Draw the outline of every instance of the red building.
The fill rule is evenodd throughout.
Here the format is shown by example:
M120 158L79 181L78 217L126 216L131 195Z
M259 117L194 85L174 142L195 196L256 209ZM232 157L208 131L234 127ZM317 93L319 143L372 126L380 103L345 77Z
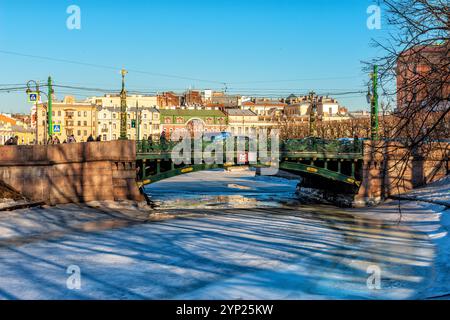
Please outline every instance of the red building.
M399 57L397 61L397 107L400 112L404 108L417 106L444 107L448 107L450 94L450 73L448 63L450 58L449 49L450 44L448 42L440 45L426 46L417 46L403 52Z

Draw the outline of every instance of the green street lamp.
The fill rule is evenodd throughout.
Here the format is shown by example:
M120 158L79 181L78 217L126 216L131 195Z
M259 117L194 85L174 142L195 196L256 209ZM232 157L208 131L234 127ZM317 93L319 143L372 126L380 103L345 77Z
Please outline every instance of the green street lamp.
M28 96L29 95L34 92L37 94L35 103L36 111L36 130L35 134L36 134L35 144L38 144L38 106L40 99L40 95L45 95L47 98L47 132L50 138L53 134L52 110L52 96L54 92L52 86L52 80L49 76L47 85L48 87L48 94L40 90L39 83L33 80L27 81L27 88L26 92ZM47 142L47 138L45 137L44 145ZM34 90L31 88L34 87Z
M127 93L125 89L125 76L128 72L124 69L121 70L122 80L122 89L120 95L120 103L121 101L120 110L120 135L119 140L127 140Z

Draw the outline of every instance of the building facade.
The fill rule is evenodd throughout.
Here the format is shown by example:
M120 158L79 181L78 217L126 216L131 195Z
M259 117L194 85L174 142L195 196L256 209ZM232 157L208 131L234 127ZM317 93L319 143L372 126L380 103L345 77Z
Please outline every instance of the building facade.
M192 110L182 109L170 110L166 109L164 110L160 110L161 123L161 127L168 138L175 130L182 130L190 132L192 134L202 132L222 132L227 129L228 121L226 114L218 110Z
M96 137L98 133L97 128L97 110L95 105L89 102L76 102L73 96L67 96L60 102L54 101L52 104L52 118L53 126L58 126L60 130L57 133L54 129L54 135L62 142L67 140L69 136L73 135L77 142L87 141L89 135ZM36 114L37 118L37 128L38 142L42 144L46 143L49 139L48 135L47 116L47 103L39 103Z
M127 108L127 138L131 140L146 140L150 137L155 138L160 136L160 114L158 108L141 106L139 107L135 107ZM97 107L98 121L98 131L101 136L102 141L110 141L119 139L120 135L120 107L101 107ZM135 120L140 119L139 123ZM139 137L138 134L138 128L139 130Z
M255 136L261 132L261 129L268 129L273 127L277 124L272 123L274 122L265 121L258 116L257 114L250 110L234 109L227 109L226 113L228 117L228 124L227 131L237 136L245 135L246 136Z

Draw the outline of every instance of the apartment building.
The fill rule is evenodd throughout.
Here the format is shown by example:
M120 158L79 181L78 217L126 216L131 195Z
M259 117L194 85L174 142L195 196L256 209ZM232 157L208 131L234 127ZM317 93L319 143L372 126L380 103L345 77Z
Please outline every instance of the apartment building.
M265 121L258 116L257 114L250 110L234 109L227 109L225 113L227 114L228 118L228 124L227 131L233 134L238 136L243 135L249 136L250 135L257 135L260 131L260 129L267 129L271 128L275 125L273 122Z
M140 140L144 139L147 140L150 136L153 138L159 137L161 131L160 128L160 114L159 110L153 107L148 107L141 105L142 106L127 108L127 138L131 140ZM120 107L105 107L97 106L98 121L97 124L98 125L97 130L101 136L102 141L110 141L119 139L120 135ZM139 123L135 120L139 119ZM139 130L139 137L138 134L138 128Z
M62 101L53 101L52 106L52 118L53 126L60 130L54 130L54 135L62 142L68 139L69 136L74 135L77 142L86 141L91 133L95 138L98 134L97 127L97 110L95 105L89 102L76 102L74 97L70 96L66 96ZM47 116L47 103L40 103L37 107L36 118L37 116L37 125L38 143L44 143L49 139L48 135Z

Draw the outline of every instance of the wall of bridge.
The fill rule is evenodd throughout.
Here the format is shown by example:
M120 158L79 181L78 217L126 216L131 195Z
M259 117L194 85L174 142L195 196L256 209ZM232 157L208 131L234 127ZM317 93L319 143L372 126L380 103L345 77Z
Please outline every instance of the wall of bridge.
M29 199L35 201L42 201L53 205L58 204L108 200L130 200L139 201L143 200L136 183L136 147L134 141L112 141L110 142L97 142L72 144L24 146L0 146L0 179L21 193Z
M362 173L362 182L358 193L355 198L355 203L363 205L369 203L378 202L382 199L390 196L402 194L416 188L438 180L444 177L448 174L450 169L449 164L450 144L446 143L434 143L416 151L412 154L403 148L400 144L396 143L385 144L381 143L367 142L364 148L364 155Z

